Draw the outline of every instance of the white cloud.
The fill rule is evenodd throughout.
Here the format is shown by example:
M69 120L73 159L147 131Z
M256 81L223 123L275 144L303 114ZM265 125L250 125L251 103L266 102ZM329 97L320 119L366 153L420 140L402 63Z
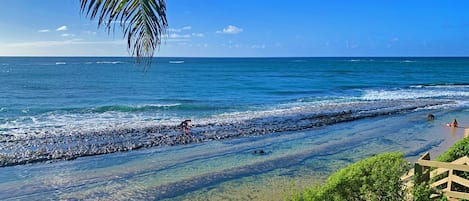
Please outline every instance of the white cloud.
M222 30L220 31L216 31L216 33L231 34L237 34L243 31L243 29L235 26L234 25L230 25L228 26Z
M67 26L63 25L65 26L62 26L56 29L56 31L64 31L68 30Z
M129 24L130 22L131 21L126 21L117 20L109 22L112 24L122 24L123 21L125 24Z
M169 38L189 38L192 36L189 34L181 34L171 33L173 34L169 34Z
M399 38L395 37L391 39L390 38L390 42L399 42Z
M199 43L198 45L197 43L197 47L202 47L207 48L209 45L206 43L202 43L204 44Z
M350 41L346 40L345 43L345 47L348 49L354 49L359 47L359 45L353 41Z
M65 33L60 35L63 37L72 37L76 35L72 34Z
M82 33L90 35L96 35L97 33L98 32L90 31L83 31Z
M176 29L177 28L168 28L168 32L179 32L177 33L184 31L190 30L193 28L190 26L184 26L184 27Z
M43 33L50 32L50 30L48 29L43 29L41 30L37 31Z
M72 40L54 41L36 41L30 42L14 43L6 44L6 47L21 47L32 48L39 47L43 48L44 47L53 47L69 45L124 45L126 41L122 40L110 41L85 41L81 39L70 39Z
M202 33L192 33L192 36L199 37L204 37L204 34Z
M251 45L251 48L254 49L265 49L266 47L266 45L264 44L259 45L255 44L257 45Z
M67 39L63 38L63 40L54 40L32 41L16 43L0 43L0 55L9 56L113 56L111 55L120 56L129 56L126 47L126 41L122 40L96 41L88 41L81 39Z

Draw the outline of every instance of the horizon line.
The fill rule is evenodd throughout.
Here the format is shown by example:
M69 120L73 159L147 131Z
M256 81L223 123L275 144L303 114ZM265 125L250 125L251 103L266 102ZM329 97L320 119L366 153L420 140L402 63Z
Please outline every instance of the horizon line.
M160 56L155 56L151 59L166 58L469 58L469 55L463 56L457 56L451 55L453 56ZM0 58L137 58L133 56L20 56L22 55L16 56L8 56L0 55Z

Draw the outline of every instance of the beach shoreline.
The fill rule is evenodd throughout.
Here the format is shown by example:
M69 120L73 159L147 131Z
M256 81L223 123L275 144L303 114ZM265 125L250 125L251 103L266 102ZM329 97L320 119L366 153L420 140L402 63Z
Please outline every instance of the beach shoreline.
M175 146L159 147L87 157L82 157L72 161L61 161L53 163L42 163L19 166L3 167L0 185L0 198L4 199L27 195L44 198L77 199L107 197L115 199L140 198L144 199L193 200L229 200L262 199L283 200L282 195L289 194L291 181L295 180L298 189L323 181L329 174L353 162L375 154L391 151L400 151L413 154L406 158L411 162L421 153L428 151L435 157L464 136L464 129L453 130L444 126L444 122L455 117L460 119L461 124L468 123L469 118L464 111L444 110L434 110L437 119L428 123L425 116L427 112L422 110L391 115L385 115L338 123L326 126L298 131L291 131L267 135L249 136ZM265 155L257 155L252 152L260 149L265 150ZM23 186L30 186L19 191ZM272 192L275 186L277 193ZM50 194L58 189L58 193Z
M207 122L203 124L194 124L190 134L185 134L178 125L158 125L149 127L112 129L99 132L83 133L73 133L66 135L52 135L37 133L33 135L20 136L0 134L0 167L19 165L42 162L50 162L60 160L73 160L79 157L83 157L129 151L145 148L161 146L171 146L227 139L245 136L252 136L291 131L298 131L366 118L410 112L414 110L444 105L453 103L449 101L421 100L417 102L413 101L383 101L338 105L325 111L324 108L308 108L285 110L281 114L272 113L256 118L251 118L235 122Z

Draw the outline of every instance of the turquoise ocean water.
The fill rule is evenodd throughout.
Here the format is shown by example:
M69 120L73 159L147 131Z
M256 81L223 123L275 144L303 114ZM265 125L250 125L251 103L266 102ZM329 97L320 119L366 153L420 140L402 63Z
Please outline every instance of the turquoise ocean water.
M358 159L384 151L404 151L408 157L414 157L422 152L443 147L460 138L464 131L450 131L439 126L457 117L461 124L469 124L466 113L469 109L469 58L157 58L146 72L130 58L110 58L0 57L0 134L30 136L43 134L72 134L77 131L96 131L119 127L133 127L141 125L176 124L185 119L191 119L195 122L235 122L240 120L295 114L300 116L304 108L317 108L321 113L341 108L353 109L355 104L367 105L366 111L379 110L384 105L397 109L414 108L397 114L373 117L313 129L171 147L158 147L129 152L81 158L75 160L0 168L0 199L50 198L55 199L93 199L100 198L157 200L161 199L198 200L212 200L281 199L291 180L306 175L309 180L301 181L307 185L326 176L332 171ZM430 112L437 114L437 121L426 123L425 114ZM264 149L268 154L261 156L251 154L254 149Z

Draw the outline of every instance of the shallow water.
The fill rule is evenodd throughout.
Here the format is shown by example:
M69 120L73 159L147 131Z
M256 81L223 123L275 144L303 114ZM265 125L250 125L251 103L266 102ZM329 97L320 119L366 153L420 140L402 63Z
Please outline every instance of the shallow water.
M80 158L76 160L0 168L0 200L31 199L96 199L101 198L123 200L129 199L142 200L281 200L290 192L290 181L294 180L297 188L320 182L332 172L352 162L374 154L389 151L403 151L409 160L413 160L425 151L430 151L434 157L464 135L464 129L453 130L442 126L446 120L450 120L454 117L459 119L461 125L469 125L469 117L466 110L457 110L445 111L433 111L438 118L432 122L427 122L425 117L426 111L418 111L406 114L371 118L303 131L233 139L172 147L162 147L130 152ZM253 154L253 150L265 150L263 155Z

